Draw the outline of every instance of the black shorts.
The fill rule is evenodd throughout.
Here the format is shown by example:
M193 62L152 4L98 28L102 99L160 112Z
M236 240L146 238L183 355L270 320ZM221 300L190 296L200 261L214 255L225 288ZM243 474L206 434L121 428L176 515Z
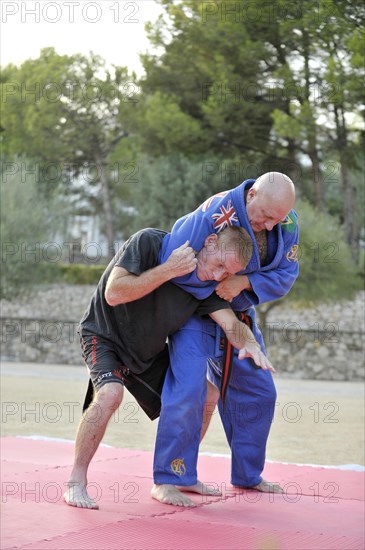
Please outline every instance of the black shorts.
M141 407L152 421L159 416L161 408L161 397L162 389L165 377L169 364L169 355L167 345L155 359L150 368L138 375L130 371L121 361L111 341L90 333L82 332L80 336L80 340L82 355L89 371L91 382L89 386L84 405L84 410L86 410L92 400L94 391L98 391L101 387L107 383L115 382L124 385L135 398Z

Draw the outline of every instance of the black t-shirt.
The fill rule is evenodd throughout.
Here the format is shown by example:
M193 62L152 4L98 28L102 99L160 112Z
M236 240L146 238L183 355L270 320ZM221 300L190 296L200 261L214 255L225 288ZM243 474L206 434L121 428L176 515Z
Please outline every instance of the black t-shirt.
M185 323L192 314L205 315L218 310L230 308L229 304L214 293L206 300L200 301L174 284L167 282L149 294L135 301L113 307L109 306L104 297L107 280L114 266L119 266L138 276L143 272L158 265L158 257L162 241L166 233L160 230L148 228L142 230L131 236L118 252L109 264L101 278L90 304L81 321L80 326L81 331L101 336L111 342L122 363L138 374L149 368L158 354L163 351L167 337L173 333Z

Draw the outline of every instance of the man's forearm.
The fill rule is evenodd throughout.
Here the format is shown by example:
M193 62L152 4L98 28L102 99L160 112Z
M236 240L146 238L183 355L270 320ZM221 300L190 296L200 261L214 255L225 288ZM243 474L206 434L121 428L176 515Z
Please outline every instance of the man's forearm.
M170 269L166 268L166 264L162 264L144 272L138 276L127 272L121 268L114 268L114 271L107 283L105 294L106 301L110 306L114 306L140 299L155 290L171 278L171 274Z
M247 325L239 321L235 316L232 310L220 310L210 314L211 318L217 322L224 331L228 339L233 346L239 350L238 357L240 359L251 358L257 367L274 372L276 372L270 361L261 350L252 332Z
M222 329L225 333L229 341L235 348L240 349L244 348L247 343L255 343L256 340L250 328L244 323L238 320L232 310L228 309L223 309L210 314L210 316Z
M191 272L196 268L197 262L194 250L188 246L188 240L183 245L174 251L165 263L149 269L138 275L131 273L122 267L116 266L113 269L108 279L105 292L105 299L110 306L115 306L137 300L152 292L165 283L175 277L181 276Z

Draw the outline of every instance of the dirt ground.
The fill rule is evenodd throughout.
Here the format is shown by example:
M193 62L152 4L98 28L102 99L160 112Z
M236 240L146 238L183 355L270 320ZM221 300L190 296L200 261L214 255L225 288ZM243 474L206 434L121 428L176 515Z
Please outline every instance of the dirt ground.
M364 384L360 382L334 382L285 379L275 376L278 393L278 400L267 451L267 459L275 461L332 465L353 464L364 465ZM74 439L88 379L84 367L64 365L50 365L4 362L1 366L2 436L13 435L38 435L59 438ZM112 446L153 450L158 421L150 422L127 391L123 403L111 421L103 442ZM215 412L209 431L201 446L201 452L230 454L217 411Z

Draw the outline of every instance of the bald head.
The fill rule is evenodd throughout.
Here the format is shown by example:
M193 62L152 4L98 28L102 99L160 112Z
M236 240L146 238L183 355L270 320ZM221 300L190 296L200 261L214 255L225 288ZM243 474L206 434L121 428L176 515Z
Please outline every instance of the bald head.
M285 203L287 213L293 208L295 200L295 189L292 180L284 174L277 172L269 172L260 176L256 181L253 186L256 191L276 203Z
M288 214L294 205L295 199L295 189L292 180L284 174L277 172L268 172L259 177L248 192L246 199L246 209L253 231L257 232L265 229L270 231L276 224L285 219Z

